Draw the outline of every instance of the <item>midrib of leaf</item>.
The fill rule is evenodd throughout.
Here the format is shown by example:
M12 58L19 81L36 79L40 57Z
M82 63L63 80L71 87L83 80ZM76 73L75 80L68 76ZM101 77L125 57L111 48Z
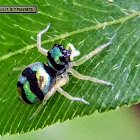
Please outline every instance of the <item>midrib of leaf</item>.
M78 29L74 31L68 33L62 34L58 36L42 41L42 44L44 44L54 41L58 40L63 39L70 36L84 32L86 32L92 30L101 28L105 28L107 26L121 23L122 24L128 20L136 16L140 15L140 11L136 12L134 12L131 14L123 18L122 18L112 21L101 23L94 26L91 26L80 29ZM21 53L25 51L29 50L35 47L36 47L36 42L35 44L29 45L21 49L17 50L13 52L9 52L9 53L0 57L0 61L2 61L9 58L10 57L19 53Z

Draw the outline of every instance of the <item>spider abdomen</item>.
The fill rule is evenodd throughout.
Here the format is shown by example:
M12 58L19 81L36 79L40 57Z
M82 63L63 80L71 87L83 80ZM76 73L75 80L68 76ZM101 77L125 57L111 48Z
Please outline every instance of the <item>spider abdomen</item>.
M22 72L23 73L19 76L17 84L18 96L20 100L29 104L32 104L40 100L41 102L44 98L44 97L52 86L54 82L55 76L54 77L48 66L41 62L36 62L31 64Z

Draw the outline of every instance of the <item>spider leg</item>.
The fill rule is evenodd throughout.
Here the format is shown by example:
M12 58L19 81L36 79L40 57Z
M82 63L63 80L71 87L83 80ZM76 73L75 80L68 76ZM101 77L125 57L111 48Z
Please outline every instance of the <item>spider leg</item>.
M70 47L71 51L70 60L73 61L74 57L80 55L80 51L76 50L76 48L72 45L74 44L68 43L66 47L66 49L69 49Z
M41 35L46 32L49 28L50 27L50 23L48 23L48 24L45 29L44 29L37 34L37 47L39 52L47 56L47 54L48 50L41 47Z
M84 102L85 104L89 104L89 102L87 102L87 101L83 99L78 97L74 97L69 94L66 92L61 88L60 87L67 83L69 79L69 75L66 73L65 72L62 76L65 78L65 82L61 83L61 84L57 89L58 92L63 95L67 98L71 100L75 100Z
M14 71L20 71L25 69L28 65L24 65L19 67L15 67L11 70Z
M91 82L95 82L108 85L112 86L113 84L109 82L102 80L92 77L83 75L78 72L72 68L68 68L67 71L68 72L69 72L75 77L79 79L93 81Z
M67 74L63 74L62 77L64 77L59 80L57 80L56 84L53 86L45 96L42 102L38 107L36 110L28 120L30 120L38 114L44 106L49 98L56 92L58 88L66 84L68 80Z
M93 56L103 50L103 49L111 44L112 44L112 42L108 42L108 43L102 45L97 48L88 54L84 56L78 60L76 61L70 62L69 66L71 67L80 65L84 63Z
M38 114L42 109L46 103L49 98L56 92L56 84L55 86L51 88L51 89L45 96L42 102L38 107L36 110L28 120L30 120Z
M8 74L10 75L16 71L20 71L25 69L25 68L28 66L24 65L19 67L14 67L14 68L10 70Z
M70 100L75 100L84 102L84 103L89 105L89 101L88 103L87 101L83 99L78 97L74 97L70 95L61 88L60 87L56 90Z

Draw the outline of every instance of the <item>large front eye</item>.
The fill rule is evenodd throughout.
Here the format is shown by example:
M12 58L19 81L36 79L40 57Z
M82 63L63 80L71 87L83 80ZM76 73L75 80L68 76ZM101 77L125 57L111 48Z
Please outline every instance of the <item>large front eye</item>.
M64 57L66 53L68 51L64 50L63 49L62 53Z
M64 57L69 57L71 55L71 51L67 50L63 50L62 53Z
M70 59L71 51L67 50L64 50L61 52L62 54L63 55L58 58L63 62L70 62Z

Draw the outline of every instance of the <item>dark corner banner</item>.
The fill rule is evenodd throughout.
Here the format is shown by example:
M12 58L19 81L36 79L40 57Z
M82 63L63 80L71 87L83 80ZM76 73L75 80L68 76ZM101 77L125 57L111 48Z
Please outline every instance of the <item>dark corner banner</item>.
M0 14L3 13L37 13L37 5L0 5Z

